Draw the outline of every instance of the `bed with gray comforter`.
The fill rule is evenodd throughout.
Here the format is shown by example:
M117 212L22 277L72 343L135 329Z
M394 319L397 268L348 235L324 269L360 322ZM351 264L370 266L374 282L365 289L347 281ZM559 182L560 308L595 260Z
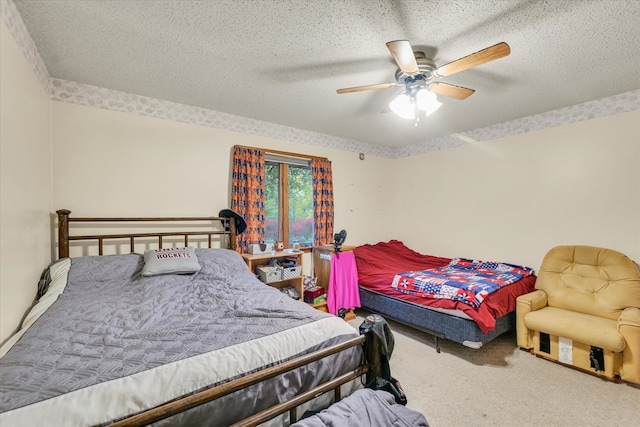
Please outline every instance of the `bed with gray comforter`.
M36 306L27 320L30 326L3 347L0 362L0 424L4 427L29 425L66 426L104 425L175 399L225 382L319 348L358 336L357 331L340 319L318 311L258 281L237 253L226 249L196 249L201 271L190 275L142 276L143 256L138 254L79 257L52 265L52 283L40 302L52 302L49 308ZM165 420L165 425L227 425L286 398L298 390L305 390L357 366L361 362L360 349L354 348L293 371L286 377L259 384Z

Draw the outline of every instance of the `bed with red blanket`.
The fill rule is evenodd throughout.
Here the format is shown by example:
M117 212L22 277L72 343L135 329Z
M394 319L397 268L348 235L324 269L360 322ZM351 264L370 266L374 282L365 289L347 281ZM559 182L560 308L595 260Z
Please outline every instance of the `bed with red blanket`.
M493 291L473 301L464 302L464 298L450 299L443 296L446 292L434 293L433 288L426 284L406 286L407 278L423 278L423 273L435 272L440 273L462 265L463 269L471 266L465 264L466 260L454 259L421 254L409 248L397 239L372 245L368 244L356 247L354 251L358 273L358 280L362 307L444 339L460 343L472 348L477 348L515 327L515 312L516 298L520 295L533 291L536 278L531 269L518 280L508 284L499 283ZM510 264L492 263L500 265L499 269ZM460 295L461 290L452 293ZM482 263L483 268L488 263Z

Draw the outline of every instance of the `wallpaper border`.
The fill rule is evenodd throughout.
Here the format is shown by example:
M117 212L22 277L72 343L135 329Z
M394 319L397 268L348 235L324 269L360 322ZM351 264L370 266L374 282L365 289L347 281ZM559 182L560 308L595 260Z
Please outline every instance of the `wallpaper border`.
M51 77L16 7L12 0L0 0L0 12L2 19L52 100L99 108L226 130L352 152L360 152L385 158L402 158L430 152L458 147L468 143L497 139L519 134L631 111L640 110L640 89L601 99L587 102L462 133L430 139L420 143L398 147L388 147L290 127L230 114L113 90Z
M49 73L30 35L27 30L23 20L12 0L0 0L0 16L2 20L12 36L28 62L31 66L36 76L43 86L47 94L50 94L51 78Z

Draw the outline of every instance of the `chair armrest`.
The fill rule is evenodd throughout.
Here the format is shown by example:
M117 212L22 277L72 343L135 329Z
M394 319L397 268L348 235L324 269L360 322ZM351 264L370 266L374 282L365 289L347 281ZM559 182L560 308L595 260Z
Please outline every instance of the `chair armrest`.
M622 327L626 326L640 328L640 308L632 307L628 307L623 310L618 320L618 330L620 331Z
M524 322L525 315L532 311L539 310L547 305L547 296L545 292L541 290L536 290L527 294L519 296L516 301L516 324L517 344L519 347L528 349L533 347L533 342L531 334Z
M640 349L640 308L634 307L627 307L622 312L618 320L618 330L624 338L626 345L622 355L622 369L621 376L623 380L635 383L640 385L640 351L637 350Z
M525 312L536 311L548 305L546 292L539 290L535 290L535 291L522 295L517 298L517 309L527 310Z

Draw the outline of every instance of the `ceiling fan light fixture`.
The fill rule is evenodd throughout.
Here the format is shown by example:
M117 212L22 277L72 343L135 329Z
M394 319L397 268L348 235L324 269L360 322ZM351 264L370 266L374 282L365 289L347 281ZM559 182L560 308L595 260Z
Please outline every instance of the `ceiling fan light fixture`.
M442 103L437 100L436 94L432 92L425 88L419 90L416 94L416 104L419 109L424 111L427 116L431 114L441 107Z
M405 91L393 99L389 105L389 107L394 113L402 118L407 119L415 119L415 108L413 103L409 95Z
M433 60L427 57L424 52L414 51L409 40L394 40L386 44L398 67L395 75L396 83L385 83L338 89L337 94L383 89L405 85L406 90L389 103L389 107L395 114L405 119L415 119L416 127L420 117L420 111L424 111L427 117L441 107L442 103L438 101L436 94L460 100L464 100L473 94L475 90L447 83L434 81L506 56L510 54L510 48L507 43L502 42L476 52L448 63L438 68Z

